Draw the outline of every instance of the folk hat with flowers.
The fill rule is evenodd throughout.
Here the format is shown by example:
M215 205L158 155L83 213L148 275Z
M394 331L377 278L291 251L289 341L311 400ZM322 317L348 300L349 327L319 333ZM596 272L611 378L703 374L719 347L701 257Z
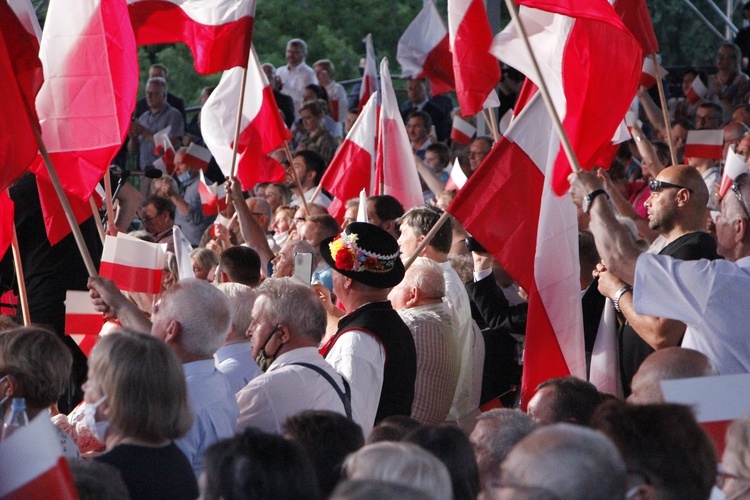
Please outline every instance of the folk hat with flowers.
M325 261L336 271L362 284L376 288L390 288L400 283L404 276L405 271L399 255L399 247L392 235L377 226L367 223L355 222L348 225L342 233L334 237L322 241L319 246L320 252Z

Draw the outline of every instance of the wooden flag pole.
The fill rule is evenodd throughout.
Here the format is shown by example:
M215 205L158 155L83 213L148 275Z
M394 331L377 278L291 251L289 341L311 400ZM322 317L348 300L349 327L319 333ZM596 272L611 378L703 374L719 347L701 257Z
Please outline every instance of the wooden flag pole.
M672 165L678 165L678 161L674 144L669 117L669 112L667 108L665 93L661 76L659 64L655 53L651 54L654 65L655 75L664 119L665 125L665 129L671 157Z
M104 176L105 198L107 213L107 230L108 234L115 236L117 233L114 210L112 188L109 168Z
M16 276L18 280L19 300L21 307L22 315L24 326L28 326L31 322L25 281L18 242L16 229L14 223L13 228L11 246Z
M450 213L445 211L430 230L423 240L418 246L414 252L404 264L405 269L408 269L431 241L435 236L438 231L450 217Z
M104 243L105 239L105 232L103 226L102 220L100 214L93 196L89 197L89 203L91 208L92 214L96 223L97 230L100 236L102 243Z
M98 273L87 247L79 226L76 220L69 202L60 182L52 162L42 138L38 127L32 126L39 148L40 152L51 181L56 192L70 226L76 242L90 277L98 277Z
M315 200L320 193L322 189L322 185L319 183L312 195L309 201L309 203L314 203Z
M553 123L553 125L559 136L566 155L570 163L573 172L579 172L581 168L579 163L553 104L549 91L543 78L536 59L527 37L526 31L518 15L516 4L511 0L504 0L511 16L512 20L520 35L527 53L537 77L539 83L538 87L542 94L543 100Z
M229 178L234 180L236 172L237 150L241 126L243 108L248 69L243 67L240 94L235 129L234 140L232 146L232 158ZM225 200L227 206L230 206L231 194L227 191Z
M305 196L299 177L293 165L293 160L291 152L289 148L288 141L284 141L284 148L287 159L289 163L289 168L291 169L296 186L299 190L303 205L307 216L311 215L309 210L308 203Z

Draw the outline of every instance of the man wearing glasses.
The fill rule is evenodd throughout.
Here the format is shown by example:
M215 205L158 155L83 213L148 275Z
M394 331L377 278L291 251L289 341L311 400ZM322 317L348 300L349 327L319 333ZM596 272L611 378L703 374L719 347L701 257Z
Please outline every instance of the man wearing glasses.
M732 191L721 201L721 211L717 221L718 254L728 260L710 260L683 261L664 255L641 254L627 229L618 224L613 211L604 194L596 194L603 185L593 174L583 172L570 175L572 197L575 202L585 204L591 215L590 227L606 269L601 269L600 278L606 280L615 277L623 283L614 296L614 302L624 304L626 299L632 301L636 313L682 321L687 325L681 345L706 354L722 375L750 372L750 344L744 336L750 316L750 296L746 293L750 285L750 232L750 213L745 201L750 195L750 175L744 174L736 178ZM695 193L699 191L698 187L666 182L666 176L660 175L652 189L660 196L668 192L688 198L691 190ZM660 338L652 339L657 347L679 344L679 337L665 335Z

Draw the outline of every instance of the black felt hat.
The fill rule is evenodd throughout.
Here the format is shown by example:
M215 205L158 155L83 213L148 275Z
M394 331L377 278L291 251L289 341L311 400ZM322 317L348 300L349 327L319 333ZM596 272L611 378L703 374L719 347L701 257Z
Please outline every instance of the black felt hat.
M359 222L355 222L348 225L341 234L322 241L319 246L320 252L325 261L336 271L362 284L377 288L390 288L400 283L404 276L405 270L400 258L398 243L388 232L372 224Z

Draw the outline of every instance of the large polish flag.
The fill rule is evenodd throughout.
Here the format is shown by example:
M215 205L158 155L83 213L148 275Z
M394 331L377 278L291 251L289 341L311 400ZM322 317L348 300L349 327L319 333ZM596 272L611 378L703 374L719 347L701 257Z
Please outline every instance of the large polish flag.
M541 97L538 92L526 105L474 174L460 191L448 209L483 246L488 249L514 280L529 293L529 300L522 384L522 406L526 405L539 384L551 378L571 375L584 379L586 375L578 252L578 227L575 207L569 197L556 197L551 189L553 166L560 146Z
M644 57L659 52L659 48L648 9L646 4L646 0L615 0L613 6L625 25L630 31L639 43Z
M236 175L245 190L249 190L258 182L279 182L284 180L284 167L268 155L290 139L291 135L282 118L273 95L273 90L260 66L255 50L251 48L247 69L247 76L237 152L238 152ZM224 174L229 176L231 171L232 154L243 68L234 68L224 72L218 85L203 107L201 113L201 131L205 142Z
M611 148L612 139L628 109L636 91L642 68L642 49L607 0L518 0L520 18L523 23L544 80L551 94L555 108L582 169L589 170L607 149ZM536 84L540 83L514 24L509 24L494 40L491 52L497 57L523 73ZM552 186L557 195L565 194L569 186L567 178L571 170L569 159L562 152L557 156Z
M202 74L210 74L236 67L245 67L248 61L255 11L255 0L128 0L130 17L138 45L144 45L181 42L187 45L193 54L195 71Z
M0 2L0 67L3 77L0 81L0 100L7 111L0 114L0 191L4 191L14 181L24 173L37 155L38 146L32 129L39 127L34 102L42 83L42 64L38 57L39 45L35 32L38 28L35 15L32 19L26 10L32 9L29 0L14 0L13 6L4 1ZM6 216L0 212L0 217Z
M14 206L13 202L8 196L7 190L0 191L0 258L1 260L12 243L14 226Z
M112 159L119 150L129 129L138 86L138 63L134 36L129 21L125 0L78 0L74 2L63 0L50 0L47 17L56 21L46 24L42 35L40 55L44 70L45 81L36 99L36 105L42 129L42 136L63 187L73 205L86 207L97 183L108 169ZM37 176L48 237L52 245L71 232L58 199L50 187L48 173L38 156L32 168ZM90 209L75 211L79 223L92 215Z
M455 81L453 73L453 63L449 40L448 32L433 0L427 0L424 4L423 8L406 29L398 42L397 51L397 59L402 69L402 76L410 78L429 78L433 96L449 92L455 88Z
M378 96L376 92L371 96L335 155L320 181L320 185L335 197L328 208L328 212L340 222L342 221L348 200L357 197L362 189L373 193L374 171L376 154L377 116L377 104Z
M106 235L99 271L100 275L113 280L121 290L126 291L155 294L160 293L165 257L165 245L147 242L119 232L117 237Z
M376 58L371 34L369 34L362 40L365 44L366 48L365 66L360 89L358 110L361 112L372 94L376 93L378 89L378 78L376 66Z
M103 313L97 311L87 291L76 291L66 290L65 309L65 333L75 341L87 358L98 340L100 332L104 323Z
M7 500L18 500L52 498L62 500L74 500L78 498L78 493L63 452L57 432L51 421L47 412L41 411L27 426L19 428L8 438L0 443L0 498Z
M376 193L390 195L396 198L407 211L410 207L424 204L421 187L411 146L399 108L395 93L392 84L387 57L381 61L380 70L382 101L379 122L379 132L377 144L376 171ZM381 193L380 185L384 186Z
M500 66L489 52L492 42L492 33L483 0L448 0L448 19L450 46L453 56L453 66L456 85L456 93L463 116L474 115L481 111L490 95L501 78Z

